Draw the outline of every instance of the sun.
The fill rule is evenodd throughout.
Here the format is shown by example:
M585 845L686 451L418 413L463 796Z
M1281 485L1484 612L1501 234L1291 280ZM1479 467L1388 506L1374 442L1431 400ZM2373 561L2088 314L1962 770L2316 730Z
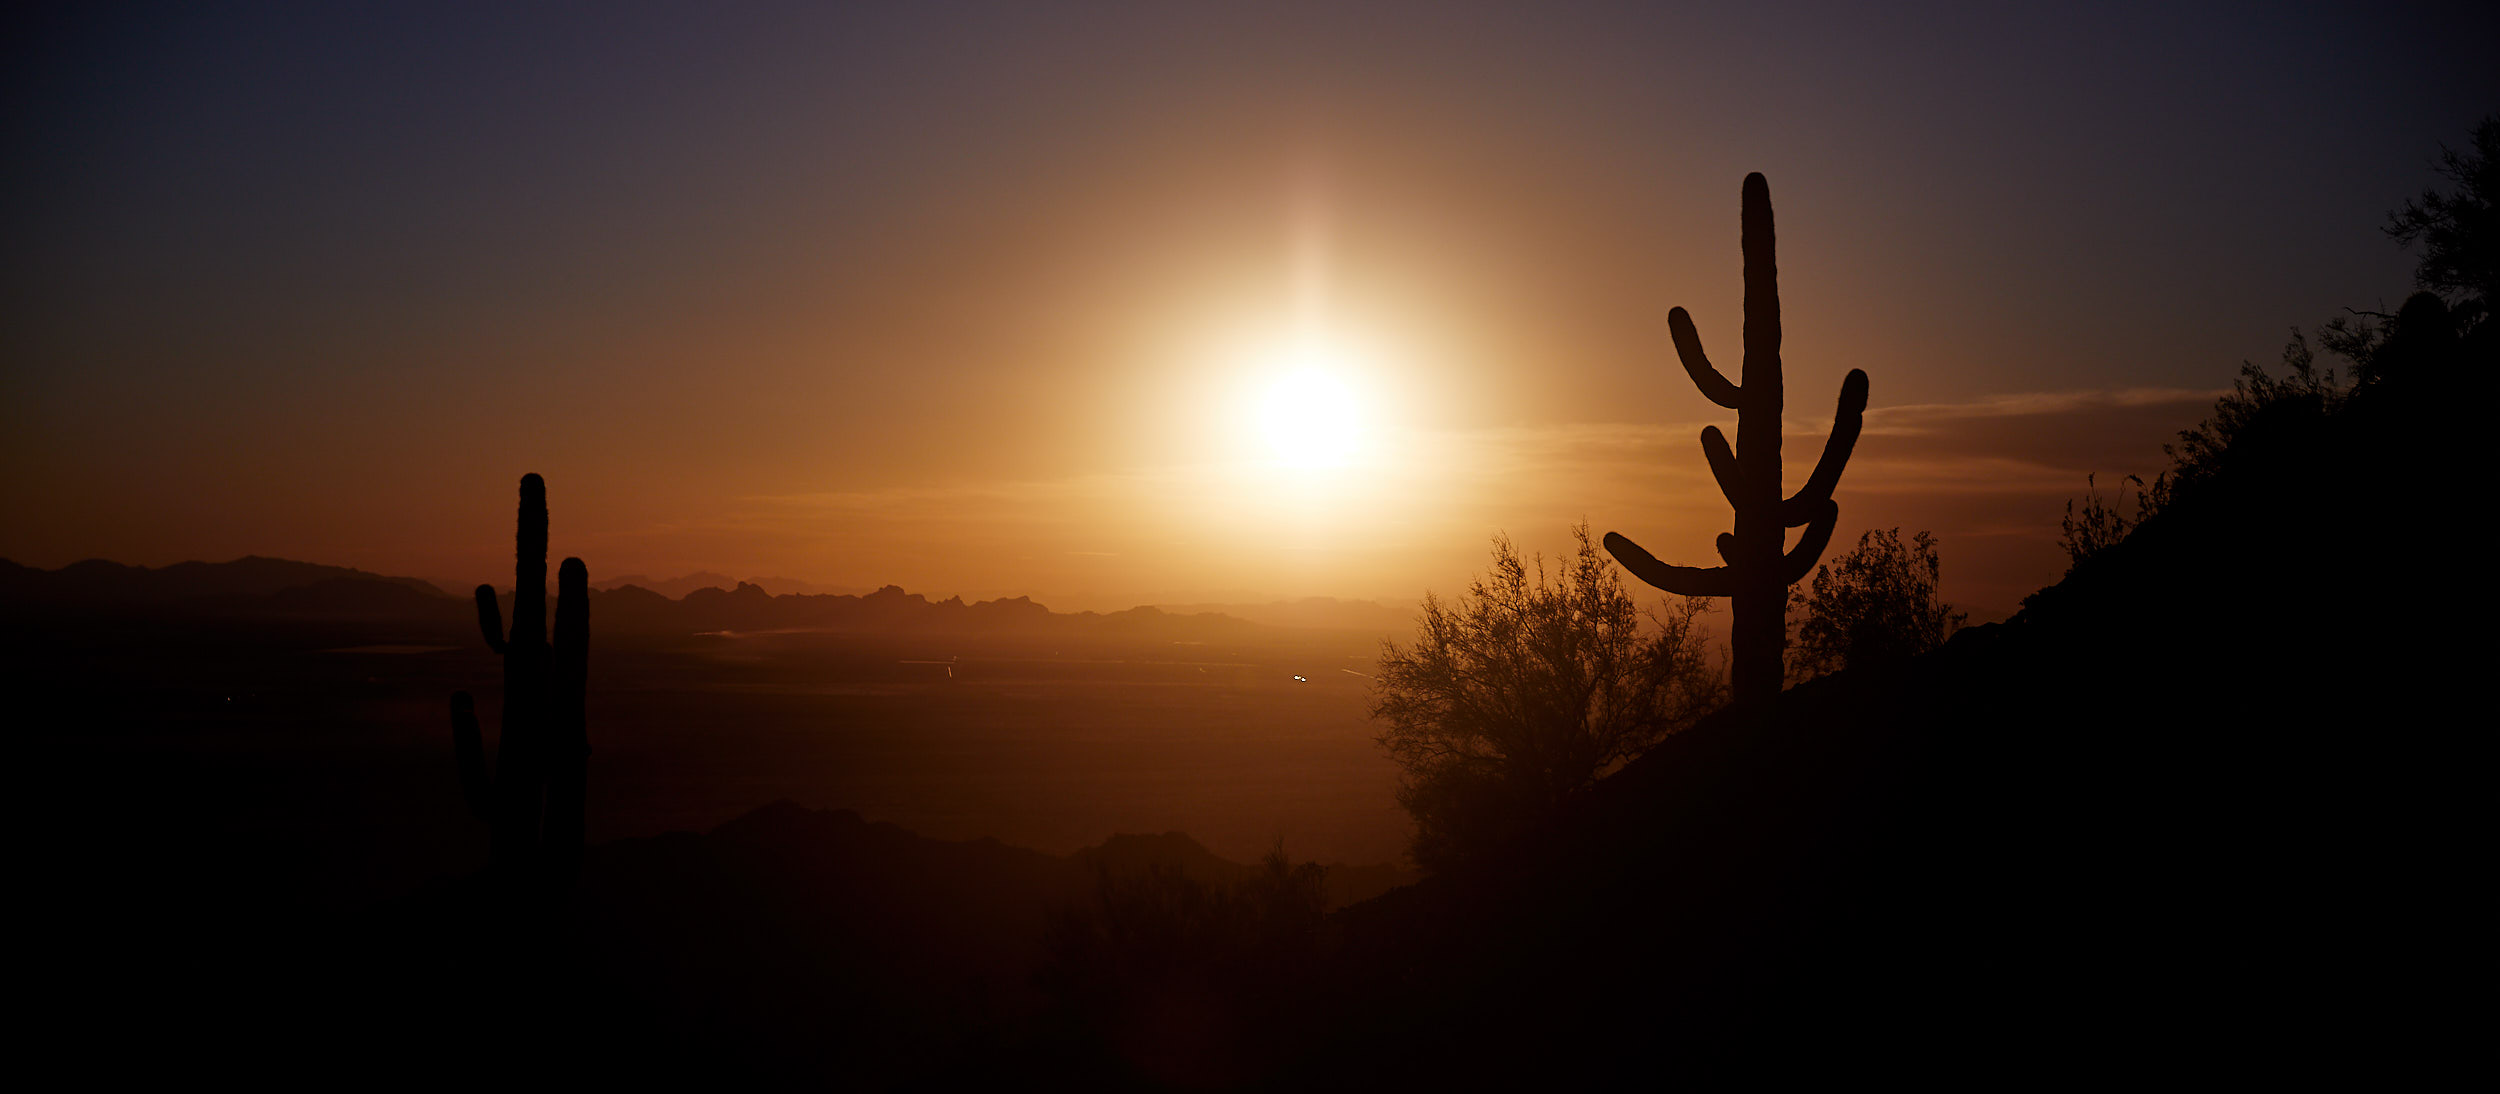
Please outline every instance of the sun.
M1366 438L1366 407L1349 374L1344 355L1332 347L1305 340L1280 357L1256 405L1257 427L1275 461L1287 467L1316 469L1348 466L1361 454Z

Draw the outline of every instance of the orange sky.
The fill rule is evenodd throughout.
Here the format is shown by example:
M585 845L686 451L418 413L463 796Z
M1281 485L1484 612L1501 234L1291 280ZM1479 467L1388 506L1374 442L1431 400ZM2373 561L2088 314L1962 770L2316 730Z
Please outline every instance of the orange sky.
M197 14L181 29L69 15L12 43L10 230L0 556L48 567L95 555L146 564L266 553L466 584L504 571L515 477L548 476L556 547L602 574L720 572L978 597L1029 594L1063 609L1321 595L1409 599L1479 572L1494 532L1552 553L1578 518L1694 563L1729 525L1694 436L1727 422L1674 365L1663 314L1682 304L1727 369L1738 359L1737 181L1765 171L1779 214L1793 485L1819 446L1842 373L1872 374L1869 428L1839 492L1842 544L1872 525L1938 533L1948 595L1993 618L2061 571L2056 520L2087 472L2147 471L2245 359L2271 360L2287 326L2402 294L2409 263L2375 228L2482 106L2461 51L2408 52L2412 24L2322 11L2256 26L2176 16L2157 34L2076 14L1900 22L1841 12L1655 19L1606 7L1532 19L1495 9L1321 9L1301 19L1110 11L1054 19L1008 7L978 19L787 12L690 26L684 13L624 5L603 16L298 13L297 20ZM1279 467L1255 411L1297 329L1339 345L1363 445L1339 467Z

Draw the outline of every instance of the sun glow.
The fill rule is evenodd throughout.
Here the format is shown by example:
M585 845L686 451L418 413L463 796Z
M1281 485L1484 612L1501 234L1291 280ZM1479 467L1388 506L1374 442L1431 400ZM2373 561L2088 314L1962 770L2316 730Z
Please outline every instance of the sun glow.
M1298 341L1271 366L1270 377L1255 404L1256 426L1276 462L1287 467L1310 469L1339 468L1354 463L1363 453L1368 433L1367 408L1353 381L1353 372L1342 349L1308 337Z

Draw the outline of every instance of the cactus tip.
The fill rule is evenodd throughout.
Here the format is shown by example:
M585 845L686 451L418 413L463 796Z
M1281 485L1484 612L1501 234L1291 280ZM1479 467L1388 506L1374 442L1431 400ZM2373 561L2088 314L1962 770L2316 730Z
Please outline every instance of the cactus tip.
M1601 542L1606 550L1620 560L1626 557L1629 552L1636 552L1642 556L1647 556L1647 552L1619 533L1609 531L1603 536Z

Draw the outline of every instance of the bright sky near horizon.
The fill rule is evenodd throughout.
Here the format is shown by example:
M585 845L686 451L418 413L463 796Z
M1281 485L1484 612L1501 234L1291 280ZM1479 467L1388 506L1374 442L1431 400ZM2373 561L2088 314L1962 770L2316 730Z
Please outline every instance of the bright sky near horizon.
M465 584L505 573L516 477L547 475L556 548L604 574L715 571L1097 608L1320 595L1408 599L1479 573L1493 533L1554 553L1576 519L1701 564L1729 521L1694 438L1733 416L1706 403L1675 364L1664 313L1683 305L1726 370L1739 360L1738 180L1764 171L1778 212L1792 487L1812 464L1847 369L1871 373L1869 429L1839 489L1842 546L1868 526L1937 531L1949 596L1992 618L2062 570L2056 522L2085 475L2147 470L2246 360L2272 362L2290 327L2403 298L2412 260L2378 232L2388 209L2432 183L2431 158L2500 104L2487 5L1916 6L974 5L279 5L53 8L8 29L0 221L8 252L0 311L0 556L46 568L97 555L147 565L265 553Z

